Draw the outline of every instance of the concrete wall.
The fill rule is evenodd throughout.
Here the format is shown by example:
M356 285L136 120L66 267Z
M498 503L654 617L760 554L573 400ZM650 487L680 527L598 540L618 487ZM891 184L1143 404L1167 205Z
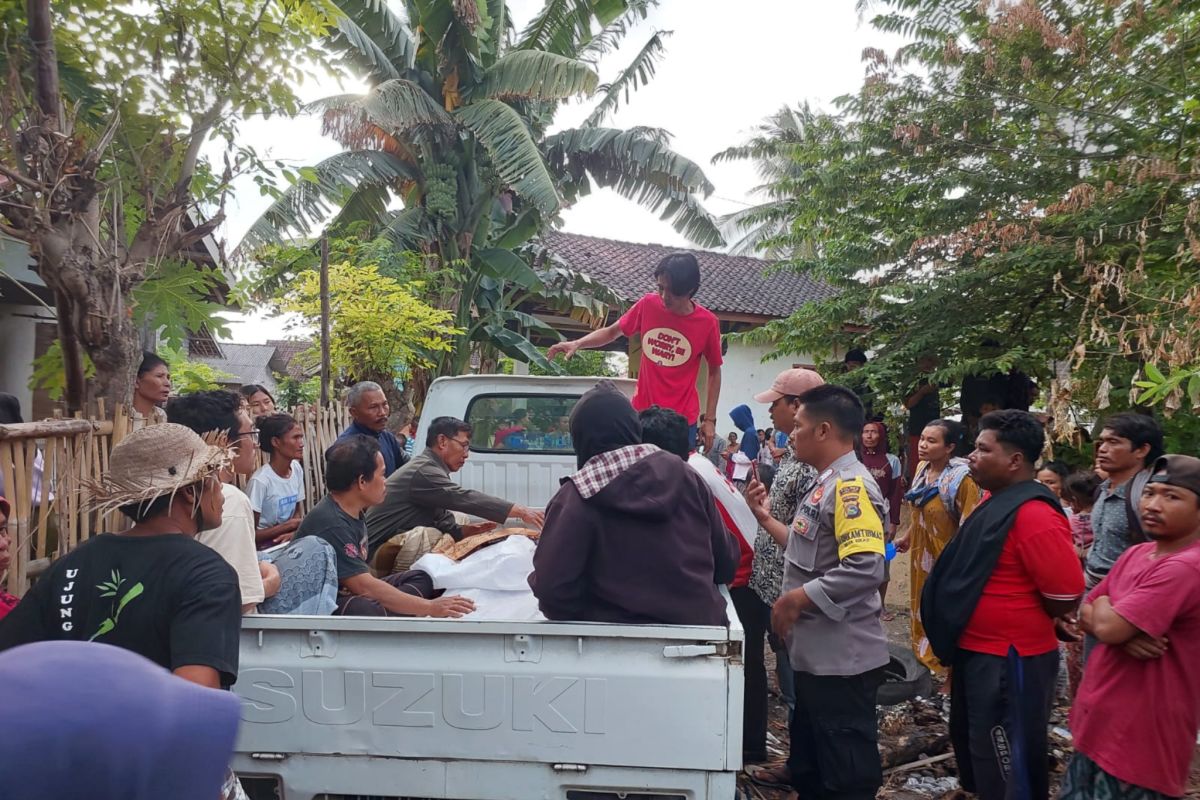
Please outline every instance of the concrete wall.
M32 392L28 387L34 357L35 337L35 322L32 316L49 317L48 313L40 306L9 305L0 303L0 391L15 395L20 403L22 415L27 421L31 419L32 407Z
M722 388L718 409L717 432L723 436L736 429L729 416L730 409L744 403L752 409L756 428L766 428L771 424L767 405L753 402L753 395L769 388L775 376L781 371L795 365L808 366L812 365L812 357L803 354L773 359L763 363L762 357L772 349L768 346L730 342L722 370ZM702 366L698 386L702 410L705 403L704 389L707 376L706 368Z
M45 308L35 305L23 305L31 300L19 287L5 281L2 289L3 299L0 303L0 391L15 395L19 400L23 417L30 421L32 409L32 391L27 388L34 356L36 323L32 316L50 319L51 315ZM9 279L36 286L45 286L33 270L26 244L0 235L0 267Z

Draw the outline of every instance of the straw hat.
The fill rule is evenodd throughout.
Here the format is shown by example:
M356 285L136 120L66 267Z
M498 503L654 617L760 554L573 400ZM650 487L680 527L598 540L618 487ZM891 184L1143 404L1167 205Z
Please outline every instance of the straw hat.
M97 483L90 484L90 509L104 513L134 503L148 502L193 484L229 465L232 455L230 448L208 444L191 429L177 424L163 423L145 427L131 433L113 448L107 474Z

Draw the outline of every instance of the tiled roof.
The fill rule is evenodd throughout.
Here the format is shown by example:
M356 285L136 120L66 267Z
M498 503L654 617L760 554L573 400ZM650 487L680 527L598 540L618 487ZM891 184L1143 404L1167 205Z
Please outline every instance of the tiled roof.
M729 255L717 252L632 243L556 231L543 234L542 240L548 250L574 269L584 273L605 286L630 304L654 289L653 269L663 257L675 252L692 252L697 258L701 268L702 281L696 300L714 313L739 314L777 318L786 317L808 302L826 299L837 294L837 290L815 279L786 270L766 274L772 262L750 257Z
M226 342L217 342L223 357L210 357L192 356L193 360L208 364L219 370L234 376L240 384L261 384L273 391L275 387L275 380L270 367L270 362L275 353L275 347L270 345L250 344L238 344Z
M268 340L267 345L273 346L276 352L273 364L274 368L292 378L298 380L308 379L314 371L300 361L297 356L307 351L313 347L314 342L310 340L290 340Z

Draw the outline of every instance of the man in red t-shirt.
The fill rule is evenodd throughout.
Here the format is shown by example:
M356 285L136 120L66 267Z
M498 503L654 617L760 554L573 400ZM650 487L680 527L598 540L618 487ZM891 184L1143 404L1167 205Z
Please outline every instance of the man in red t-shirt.
M1092 590L1082 608L1082 626L1100 642L1089 657L1070 720L1076 750L1060 794L1061 799L1179 797L1186 792L1190 764L1200 723L1200 681L1196 671L1200 661L1200 458L1170 454L1157 460L1141 497L1141 525L1152 541L1132 546L1122 554L1103 580Z
M676 253L663 258L654 271L658 292L645 295L616 322L573 341L558 342L548 350L551 360L561 353L569 359L579 348L600 348L623 336L640 335L642 353L633 405L639 412L656 405L682 413L690 427L690 445L695 447L698 420L701 412L696 382L702 356L708 365L704 421L699 428L699 435L706 448L712 445L721 381L722 354L719 322L711 312L693 301L700 284L699 264L692 253Z
M1035 481L1035 466L1044 444L1044 428L1028 411L1004 410L984 415L969 463L972 478L991 495L976 508L934 566L922 595L921 615L936 655L951 667L951 737L963 787L986 800L1000 800L1013 795L1045 800L1049 789L1047 727L1054 697L1059 659L1055 620L1073 612L1084 589L1083 575L1066 517L1053 494Z

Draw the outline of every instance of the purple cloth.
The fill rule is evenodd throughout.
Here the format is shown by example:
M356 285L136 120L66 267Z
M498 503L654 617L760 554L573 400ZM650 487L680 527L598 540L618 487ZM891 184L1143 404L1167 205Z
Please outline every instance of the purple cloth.
M173 675L136 653L108 645L70 641L48 641L17 647L0 654L0 684L3 688L0 718L5 743L0 748L0 797L9 800L212 800L219 797L237 731L241 703L229 692L204 688Z

